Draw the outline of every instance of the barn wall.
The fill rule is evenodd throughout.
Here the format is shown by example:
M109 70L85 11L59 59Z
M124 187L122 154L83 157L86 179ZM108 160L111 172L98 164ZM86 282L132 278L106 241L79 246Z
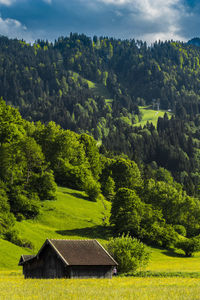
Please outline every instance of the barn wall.
M44 263L43 268L43 277L46 278L60 278L65 277L65 269L64 264L61 260L58 255L52 248L50 245L47 245L42 253L41 258L42 259Z
M41 278L42 274L42 266L41 261L40 261L35 258L32 260L31 260L23 265L23 271L25 278Z
M66 277L66 273L64 265L60 258L59 258L57 254L52 248L50 245L46 245L41 253L39 258L35 258L27 262L23 265L23 271L25 278L59 278Z
M73 278L112 278L112 266L71 266L70 269L70 277Z

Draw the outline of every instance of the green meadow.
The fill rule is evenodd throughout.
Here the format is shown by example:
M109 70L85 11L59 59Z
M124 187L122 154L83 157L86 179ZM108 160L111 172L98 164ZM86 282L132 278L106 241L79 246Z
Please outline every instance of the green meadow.
M141 106L139 107L141 114L142 112L142 120L139 122L134 124L134 126L140 126L141 124L142 128L147 122L151 122L155 126L157 125L157 121L159 117L163 117L165 113L167 113L169 118L172 116L172 113L168 112L165 110L153 110L148 106Z

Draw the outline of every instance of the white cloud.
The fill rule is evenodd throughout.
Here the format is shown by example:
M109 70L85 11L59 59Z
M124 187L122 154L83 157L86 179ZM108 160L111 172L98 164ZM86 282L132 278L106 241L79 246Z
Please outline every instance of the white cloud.
M168 32L161 32L163 31L150 33L145 34L145 33L140 36L137 38L147 42L149 44L153 43L151 42L160 41L158 40L163 41L169 40L180 41L184 41L188 40L181 35L175 32L178 30L172 26L170 26Z
M99 0L97 1L104 2L106 4L123 5L128 4L134 2L131 0Z
M16 0L0 0L0 5L4 5L9 6L18 1ZM52 2L52 0L41 0L44 2L48 4L51 4Z
M184 7L181 2L181 0L146 0L139 2L140 13L143 14L144 21L151 23L153 22L156 26L157 31L144 34L144 38L148 41L157 40L183 40L184 38L179 34L180 30L180 21L182 17L186 14Z
M179 14L182 9L181 1L179 0L145 0L141 1L137 0L133 2L132 3L133 10L135 7L138 11L144 15L144 18L154 20L158 18L164 17L164 19L169 18L169 20L173 20L176 15L177 18Z
M0 0L0 4L6 5L9 6L13 4L13 3L17 1L15 0Z
M16 38L16 37L20 39L22 38L26 38L27 37L29 41L30 39L29 34L28 34L26 26L25 26L18 21L18 20L8 18L4 19L1 16L0 19L0 34L3 35L7 36L11 38Z
M126 11L125 16L125 21L129 28L130 32L132 27L133 37L138 38L146 39L149 41L153 41L159 39L163 40L172 39L184 39L179 35L180 27L180 22L181 18L185 16L186 12L183 4L183 0L96 0L96 2L105 4L106 6L115 7L117 10L119 15L120 10L123 11L124 16L124 10ZM138 36L134 36L135 33Z
M48 4L51 4L52 2L52 0L44 0L42 1Z

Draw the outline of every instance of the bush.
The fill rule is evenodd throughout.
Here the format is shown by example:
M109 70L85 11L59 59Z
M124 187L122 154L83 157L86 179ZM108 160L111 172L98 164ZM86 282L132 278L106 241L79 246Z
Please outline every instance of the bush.
M86 179L85 188L85 190L88 195L90 201L95 201L93 202L97 201L97 199L100 193L100 184L96 181L94 180L92 176L88 176Z
M175 231L179 234L185 237L187 234L185 227L182 225L175 225L173 226Z
M150 257L150 254L145 245L141 242L135 238L130 237L127 233L126 237L124 234L120 237L110 239L107 246L108 251L118 263L118 271L122 273L126 273L131 271L135 271L139 268L141 269L147 265Z
M200 237L198 236L199 237L194 237L189 239L185 239L180 241L176 244L176 247L184 251L185 252L185 256L189 257L193 256L193 253L199 251L200 251Z
M7 240L12 243L18 246L27 248L31 249L34 249L34 247L32 243L26 239L23 239L19 237L18 233L15 229L11 229L6 232L4 236L6 240Z
M25 218L22 213L17 213L16 218L17 221L20 222L24 220Z
M172 247L176 244L178 237L178 235L172 226L172 225L164 223L162 227L161 225L161 235L159 237L160 243L161 241L161 246L168 249Z
M11 208L11 212L15 214L14 215L22 214L25 218L33 218L37 216L39 212L40 207L40 203L38 195L35 193L31 193L33 194L27 192L18 186L14 187L13 187L9 195L9 199Z

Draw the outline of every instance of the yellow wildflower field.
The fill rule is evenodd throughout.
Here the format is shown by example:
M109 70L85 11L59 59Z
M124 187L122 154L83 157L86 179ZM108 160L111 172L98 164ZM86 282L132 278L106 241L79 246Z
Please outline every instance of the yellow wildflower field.
M200 279L184 278L134 278L134 277L106 279L50 279L46 280L26 279L19 275L14 275L12 276L4 274L4 276L0 276L0 300L14 300L18 299L23 300L36 299L41 300L46 299L51 300L64 299L69 300L73 299L88 300L96 300L125 299L129 300L133 299L150 300L166 300L164 299L174 300L178 299L185 300L193 300L200 299Z

